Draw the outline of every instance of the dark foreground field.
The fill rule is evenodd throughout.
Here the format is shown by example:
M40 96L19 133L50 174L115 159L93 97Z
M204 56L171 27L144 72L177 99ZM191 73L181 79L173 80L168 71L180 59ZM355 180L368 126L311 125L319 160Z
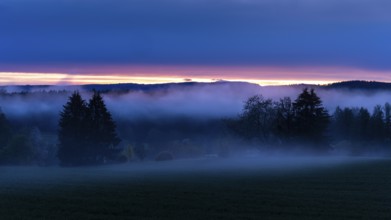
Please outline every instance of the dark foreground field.
M314 166L310 160L296 163L294 159L284 165L273 166L284 160L276 160L269 163L259 164L244 163L237 166L229 165L231 162L216 163L205 160L186 162L162 162L116 166L74 168L0 167L0 219L135 219L391 219L391 159L351 159L343 162L339 160L329 163L322 158L314 160Z

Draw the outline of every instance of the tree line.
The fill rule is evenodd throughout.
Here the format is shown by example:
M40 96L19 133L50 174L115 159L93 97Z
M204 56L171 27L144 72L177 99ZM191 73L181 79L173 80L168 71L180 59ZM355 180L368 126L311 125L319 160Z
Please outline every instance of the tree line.
M388 102L383 105L376 105L371 114L367 109L362 107L344 108L337 107L333 115L330 129L335 143L341 142L345 143L343 147L355 153L377 151L384 151L389 152L391 148L391 106Z
M34 164L43 166L56 164L56 153L55 138L48 136L44 137L44 136L37 127L29 128L31 129L24 128L15 131L6 117L4 113L0 110L0 165L4 164L21 165L27 165Z
M227 120L228 127L239 136L244 138L257 144L263 144L277 146L292 146L296 144L303 146L308 146L312 149L318 151L326 151L328 148L328 140L326 132L330 122L330 116L328 112L324 107L321 100L313 90L304 89L302 93L298 95L297 99L293 101L288 97L283 98L278 101L274 101L270 99L265 99L262 95L257 95L249 98L244 105L243 111L237 118Z
M391 106L388 102L382 106L377 104L371 113L369 110L363 107L347 107L343 108L339 107L331 114L326 110L320 98L313 89L309 90L306 87L293 102L288 96L277 101L266 99L260 95L250 97L245 103L242 113L236 118L227 120L228 127L237 135L257 145L271 146L275 149L292 150L302 149L314 152L326 152L344 150L353 154L361 154L371 152L391 152Z
M293 101L288 96L276 101L265 98L261 95L256 95L245 101L242 112L236 117L223 120L222 127L217 124L213 125L213 129L219 129L223 137L218 140L213 140L213 136L204 137L208 140L208 148L219 145L224 155L227 155L227 148L233 146L239 149L248 144L259 149L291 151L299 149L312 152L325 153L341 148L356 153L374 150L390 150L391 142L391 105L387 103L382 106L375 106L372 112L365 108L337 108L331 115L324 106L321 99L314 90L305 88ZM213 151L201 149L198 143L189 139L175 140L165 143L161 143L161 137L165 136L170 137L162 132L146 135L150 144L156 145L158 149L146 151L149 147L147 142L140 143L138 148L128 145L119 145L121 141L117 132L117 127L100 93L95 90L91 97L88 101L84 100L78 92L71 94L60 113L57 135L50 135L42 134L38 128L16 131L12 127L8 121L6 116L0 109L0 164L32 164L45 165L58 164L66 166L94 165L120 161L119 157L125 155L127 160L135 155L142 160L148 157L149 152L163 152L167 155L173 155L181 153L185 155L192 154L200 156L204 153L213 153ZM186 123L191 127L191 121ZM177 124L178 128L183 125Z

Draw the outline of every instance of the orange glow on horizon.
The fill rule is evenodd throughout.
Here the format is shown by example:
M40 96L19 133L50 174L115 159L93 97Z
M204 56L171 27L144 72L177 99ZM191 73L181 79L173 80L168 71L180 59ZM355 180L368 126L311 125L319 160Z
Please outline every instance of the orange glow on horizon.
M75 74L53 73L30 73L8 72L0 72L0 85L72 85L95 84L107 84L130 83L147 84L170 83L176 83L192 81L197 82L215 82L220 80L255 83L263 86L270 85L278 85L301 84L301 83L308 84L324 84L336 82L332 80L308 80L286 79L259 79L249 78L227 77L219 79L203 76L198 77L168 76L155 76L151 75L147 76L142 76L112 75L85 75Z
M202 82L214 82L219 80L248 82L258 84L263 86L274 85L307 84L327 84L340 81L355 80L362 80L391 82L391 73L387 72L380 72L365 70L327 67L325 68L284 68L262 67L257 68L253 67L185 67L181 66L175 67L164 66L160 67L154 66L146 67L110 67L100 68L94 67L83 69L79 69L79 71L49 72L24 72L20 71L10 72L0 72L0 85L67 85L100 84L137 83L141 84L176 83L189 81Z

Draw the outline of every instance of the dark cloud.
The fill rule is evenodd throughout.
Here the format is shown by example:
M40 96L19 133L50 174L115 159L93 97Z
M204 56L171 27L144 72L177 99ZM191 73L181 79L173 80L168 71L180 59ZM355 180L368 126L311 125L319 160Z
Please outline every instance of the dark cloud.
M391 63L387 60L391 53L391 46L388 42L391 37L390 25L391 21L391 2L379 0L375 1L364 0L360 1L346 0L335 1L303 0L290 1L284 0L134 0L127 1L91 0L38 0L34 1L22 0L3 0L0 4L0 65L13 65L34 64L47 65L60 63L69 65L80 64L153 64L222 65L311 66L343 66L374 69L391 69Z

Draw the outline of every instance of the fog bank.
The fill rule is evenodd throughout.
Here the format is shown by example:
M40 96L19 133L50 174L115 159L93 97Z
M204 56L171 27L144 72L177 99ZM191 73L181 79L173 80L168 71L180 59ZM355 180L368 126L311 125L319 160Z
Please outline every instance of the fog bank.
M218 158L208 158L192 159L158 162L152 161L140 163L136 162L120 165L81 167L73 168L51 167L14 167L0 166L0 186L6 187L8 185L20 184L22 186L27 186L25 182L29 182L29 186L42 187L54 184L79 184L93 182L94 184L99 183L103 183L107 181L126 180L141 182L148 179L171 180L181 179L181 181L185 181L193 174L198 174L210 175L210 177L237 177L247 175L259 175L268 177L273 176L284 176L295 173L305 171L320 171L348 165L376 162L385 158L345 157L294 157L290 156L268 157L257 156L259 157L240 157L224 159Z
M115 121L120 122L131 122L143 120L156 121L170 120L174 118L183 118L199 120L211 120L238 116L242 111L244 102L253 95L262 95L275 101L287 96L294 100L305 86L266 86L262 87L254 84L234 82L217 82L215 83L167 84L159 85L134 85L134 89L122 90L125 85L108 85L102 90L105 102ZM19 87L3 87L0 96L0 107L7 117L17 125L28 122L28 126L37 126L44 130L56 131L60 112L73 91L78 90L86 101L91 97L93 87L64 86L52 87L30 87L27 93ZM316 87L316 92L321 98L329 113L333 113L336 107L365 107L371 112L375 105L391 102L391 92L385 91L379 91L332 89ZM106 87L111 89L106 91Z

